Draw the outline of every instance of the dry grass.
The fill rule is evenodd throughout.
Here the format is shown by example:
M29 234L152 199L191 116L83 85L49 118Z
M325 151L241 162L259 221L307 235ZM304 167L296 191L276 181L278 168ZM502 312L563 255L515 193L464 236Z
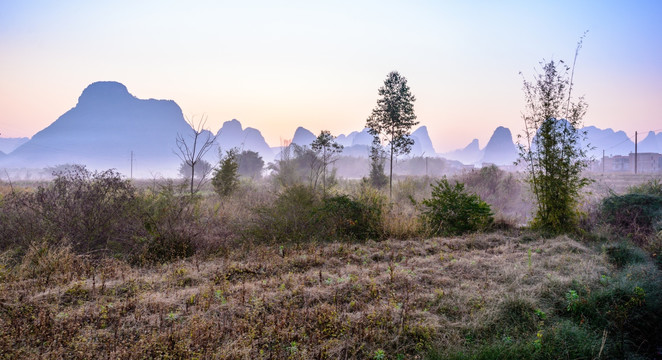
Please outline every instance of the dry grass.
M0 277L0 352L6 358L87 358L92 354L101 358L123 358L188 357L242 359L277 358L371 358L381 350L390 358L419 356L430 348L452 348L467 342L467 331L484 332L506 299L525 299L546 312L553 312L553 301L560 301L572 282L594 283L608 269L601 254L566 237L546 240L536 240L512 234L481 234L463 238L353 243L308 244L291 247L257 245L209 260L194 258L151 268L132 268L118 261L108 260L104 263L92 263L63 249L50 249L57 256L45 255L40 268L55 269L50 276L25 265Z
M432 349L449 355L458 350L477 348L496 339L532 346L543 327L538 311L554 321L570 321L566 297L570 289L585 290L584 299L617 271L601 250L564 236L547 240L518 230L450 238L423 239L416 206L408 198L420 201L429 191L429 178L398 182L395 193L399 201L384 206L380 227L386 241L310 243L307 238L299 244L253 243L245 229L256 215L253 209L274 202L276 195L264 184L244 183L235 196L219 199L214 195L204 196L191 207L200 230L195 241L197 252L193 257L156 266L132 266L114 258L82 256L64 242L59 245L33 244L19 257L10 251L0 254L0 358L204 358L233 359L288 358L292 359L327 358L423 358ZM640 183L641 178L606 177L592 185L595 197L608 186L630 186ZM349 182L332 191L360 195L363 190L356 182ZM511 203L494 198L496 210L521 220L517 212L507 211ZM159 183L137 183L142 190L157 189ZM544 330L548 336L558 327L549 319ZM529 311L519 319L512 309ZM6 184L0 184L0 194L10 192ZM648 305L655 295L649 292Z
M588 191L594 196L600 198L606 197L612 192L619 194L625 193L629 187L639 185L653 179L661 179L662 175L658 174L642 174L624 173L620 174L612 173L608 173L604 174L600 173L590 173L588 177L595 181L589 186Z

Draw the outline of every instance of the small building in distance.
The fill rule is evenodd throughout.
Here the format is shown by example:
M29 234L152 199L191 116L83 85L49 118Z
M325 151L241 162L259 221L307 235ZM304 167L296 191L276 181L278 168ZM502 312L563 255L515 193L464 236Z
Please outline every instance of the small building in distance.
M635 154L631 152L628 156L620 155L611 156L603 158L603 162L602 166L593 167L593 169L600 170L609 173L634 173L635 169ZM662 173L662 154L656 153L638 153L636 157L637 166L636 167L637 173Z
M658 173L662 172L662 154L656 153L637 153L637 173ZM632 152L629 155L631 165L634 164L635 160L635 156ZM635 167L632 165L631 168Z

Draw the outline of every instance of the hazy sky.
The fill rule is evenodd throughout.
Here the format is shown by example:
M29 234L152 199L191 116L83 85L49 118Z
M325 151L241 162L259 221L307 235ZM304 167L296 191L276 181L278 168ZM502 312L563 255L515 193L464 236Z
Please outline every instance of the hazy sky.
M496 126L507 126L515 135L523 129L520 114L524 104L520 71L531 80L541 59L572 61L578 39L585 30L589 31L576 65L575 94L584 94L589 107L584 124L625 130L630 136L636 131L662 130L662 1L310 1L38 1L0 0L0 132L3 137L32 136L74 106L82 90L92 82L103 80L121 81L138 98L175 99L186 115L208 114L208 127L215 132L223 122L236 117L244 125L260 129L270 145L277 145L280 138L291 138L297 126L303 126L316 133L325 128L336 134L362 129L378 97L377 92L389 71L396 70L406 77L417 100L415 110L421 125L427 126L437 151L445 151L464 146L477 137L483 147Z

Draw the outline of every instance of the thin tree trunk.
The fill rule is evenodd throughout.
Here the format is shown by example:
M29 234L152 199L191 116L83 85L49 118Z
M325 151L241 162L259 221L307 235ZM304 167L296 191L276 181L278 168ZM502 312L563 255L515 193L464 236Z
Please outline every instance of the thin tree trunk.
M197 141L200 134L196 131L194 138L193 150L192 154L191 165L191 175L190 190L192 196L194 193L194 181L195 169L196 159Z
M393 166L393 139L391 139L390 150L390 166L389 185L389 200L392 200L392 186Z
M323 167L324 165L323 174L323 195L325 199L326 197L326 169L327 165L326 152L326 147L324 147L323 150Z
M194 172L195 165L193 162L191 165L191 172L190 189L191 195L195 194L194 193L193 189L194 185L194 178L195 170Z

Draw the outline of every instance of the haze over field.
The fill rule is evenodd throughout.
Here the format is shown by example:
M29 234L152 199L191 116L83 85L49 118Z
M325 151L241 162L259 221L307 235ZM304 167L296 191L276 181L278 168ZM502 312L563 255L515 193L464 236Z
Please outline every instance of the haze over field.
M304 2L273 3L264 1L246 2L99 2L73 1L53 2L0 2L0 129L1 137L32 137L74 106L75 100L89 84L102 80L121 81L137 99L174 99L185 116L207 114L209 129L215 132L226 120L239 119L244 127L259 129L270 147L278 145L281 139L290 139L300 125L315 134L326 128L336 135L360 131L376 102L377 90L390 70L397 70L406 77L417 100L414 108L436 151L443 154L467 146L475 137L484 148L497 126L503 126L516 136L522 129L520 113L524 105L519 70L530 80L542 58L572 61L576 42L585 30L589 32L576 65L576 95L585 94L590 108L584 120L586 126L624 130L627 139L639 130L641 139L650 131L660 132L662 107L662 45L658 38L662 30L662 3L654 1L622 2L556 2L532 4L528 2L466 3L435 2L387 3L374 1L318 3Z
M185 118L180 107L174 100L138 99L121 83L108 81L92 83L84 89L75 106L31 138L0 138L0 149L8 149L0 154L0 168L13 169L13 175L22 178L31 178L35 169L47 169L36 171L47 177L52 167L64 164L84 164L93 170L116 169L126 176L147 177L161 176L176 177L181 161L174 141L180 135L193 146L192 129ZM431 141L427 126L423 125L412 130L411 137L413 143L410 153L399 158L443 157L448 160L437 161L431 166L412 163L394 167L394 173L404 175L439 175L456 173L468 165L482 166L487 163L511 168L518 157L518 151L511 130L502 126L497 126L486 145L474 138L466 147L445 153L438 153ZM216 136L212 148L203 158L211 164L217 164L220 153L233 148L256 152L266 163L280 158L282 147L269 147L260 129L244 127L238 119L224 121L218 132L214 129L202 131L202 138ZM373 136L365 128L346 134L338 134L336 141L343 146L342 156L351 158L336 164L339 176L347 178L360 178L366 176L369 168L367 161ZM628 155L635 145L624 132L590 126L585 128L588 143L592 146L588 156L598 160L604 150L607 155ZM656 133L651 130L638 146L641 152L662 153L662 132ZM317 135L300 125L287 139L298 146L310 148ZM23 174L17 173L17 169L24 169ZM192 119L196 126L199 119Z

